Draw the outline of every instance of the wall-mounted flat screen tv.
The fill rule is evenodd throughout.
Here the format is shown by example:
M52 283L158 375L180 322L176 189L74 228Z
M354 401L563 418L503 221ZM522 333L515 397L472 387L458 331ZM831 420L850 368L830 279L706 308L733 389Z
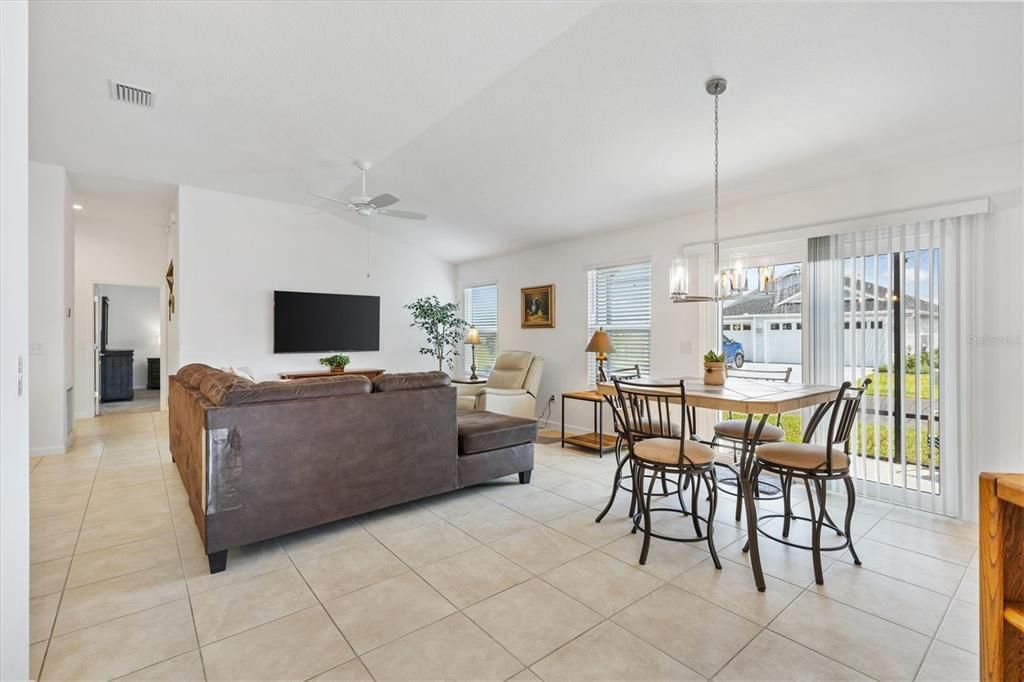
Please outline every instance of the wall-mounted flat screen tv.
M378 296L347 295L281 291L274 291L274 353L287 353L346 351L379 351L380 301Z

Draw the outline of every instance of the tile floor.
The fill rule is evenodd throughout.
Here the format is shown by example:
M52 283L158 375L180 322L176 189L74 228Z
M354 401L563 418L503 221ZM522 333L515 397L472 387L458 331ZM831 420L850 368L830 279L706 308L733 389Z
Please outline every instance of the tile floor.
M858 507L856 533L864 567L856 567L846 554L826 559L826 585L815 586L809 554L768 542L761 543L769 590L757 593L741 549L744 535L728 503L720 506L715 529L724 570L714 570L704 544L683 545L654 540L648 565L637 565L640 537L631 535L623 498L601 525L592 523L609 490L615 458L539 444L531 486L509 479L232 550L226 572L211 576L176 470L168 455L167 414L160 412L110 415L77 423L78 436L70 454L32 460L31 656L34 676L43 679L622 679L977 679L976 528L970 525L869 501ZM665 530L688 521L667 516L656 523Z

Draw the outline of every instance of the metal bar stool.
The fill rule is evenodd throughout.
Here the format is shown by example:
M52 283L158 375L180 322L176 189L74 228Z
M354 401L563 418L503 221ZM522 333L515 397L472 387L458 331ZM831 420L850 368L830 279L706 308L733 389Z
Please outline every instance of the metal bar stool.
M714 464L715 454L711 447L690 437L692 425L687 417L685 383L659 385L632 383L613 377L617 401L610 401L617 424L621 424L629 454L616 470L616 486L613 490L613 497L596 521L601 520L611 506L623 466L629 462L634 482L632 494L633 501L639 509L633 516L633 534L642 529L644 537L639 563L646 564L652 537L678 542L707 542L715 567L721 569L721 564L714 545L714 516L717 503L717 489ZM681 508L652 506L654 485L660 477L663 481L667 475L693 483L691 493L691 511L687 511L682 495L682 486L677 491ZM653 532L651 516L653 512L678 513L692 518L695 537L679 537ZM706 517L698 514L698 500L702 483L709 492L710 508ZM674 401L680 405L681 423L674 428L671 417L674 411L670 406ZM652 394L650 389L676 389L680 392L675 395L667 392ZM649 474L650 482L644 490L645 479Z
M812 552L816 584L824 584L820 552L849 549L856 565L862 564L853 546L851 527L856 498L855 490L850 474L849 442L862 398L871 381L866 378L859 388L853 388L850 382L844 382L835 401L819 405L807 426L801 443L784 442L761 445L756 448L752 474L755 478L761 470L775 473L788 483L783 485L784 513L761 516L758 521L758 534L780 543ZM846 489L847 503L844 527L840 529L829 517L826 510L826 483L832 480L843 480ZM793 479L802 480L807 488L810 511L808 516L794 515L790 501L790 485ZM812 545L805 545L789 541L790 524L796 520L812 523ZM817 428L830 411L830 415L826 445L817 445L810 442ZM845 538L843 543L824 547L821 543L821 532L826 526ZM783 519L782 537L772 535L761 526L764 522L779 518ZM810 490L812 482L817 496L817 510Z
M732 447L733 461L732 465L724 462L715 462L719 466L724 467L730 471L731 475L718 479L722 492L736 497L736 521L740 522L742 510L742 501L737 470L737 449L743 447L747 421L743 419L730 419L716 422L710 446L717 448L722 443ZM759 369L729 370L729 376L759 381L789 383L793 367L788 367L783 370ZM779 485L758 479L755 495L756 500L775 500L783 498L783 488L789 484L785 479L780 479ZM785 441L785 433L781 425L782 413L776 415L775 424L765 424L755 445Z

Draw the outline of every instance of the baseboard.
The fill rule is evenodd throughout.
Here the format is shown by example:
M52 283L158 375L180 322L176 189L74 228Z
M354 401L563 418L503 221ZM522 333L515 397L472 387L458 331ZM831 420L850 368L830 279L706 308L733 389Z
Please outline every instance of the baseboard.
M34 457L56 455L61 455L66 454L67 446L53 446L55 447L35 448L30 449L30 456Z

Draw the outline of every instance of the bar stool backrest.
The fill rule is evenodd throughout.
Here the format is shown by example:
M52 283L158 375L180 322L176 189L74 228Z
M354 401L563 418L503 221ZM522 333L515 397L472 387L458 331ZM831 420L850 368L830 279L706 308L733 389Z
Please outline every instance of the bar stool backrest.
M853 388L851 382L847 381L842 384L838 396L834 401L819 405L804 431L803 443L810 443L825 415L831 412L826 443L826 473L832 475L833 447L841 444L845 452L849 453L849 443L858 414L862 398L871 383L871 378L865 378L860 388Z
M663 438L679 441L679 465L693 464L685 454L685 443L691 437L693 425L686 404L685 382L681 380L677 383L657 384L630 382L613 377L616 393L616 401L609 400L615 415L617 429L621 429L632 454L636 443L649 438ZM675 413L680 416L679 428L674 428L672 417ZM669 393L663 389L678 389L678 393ZM651 389L662 389L653 395Z

